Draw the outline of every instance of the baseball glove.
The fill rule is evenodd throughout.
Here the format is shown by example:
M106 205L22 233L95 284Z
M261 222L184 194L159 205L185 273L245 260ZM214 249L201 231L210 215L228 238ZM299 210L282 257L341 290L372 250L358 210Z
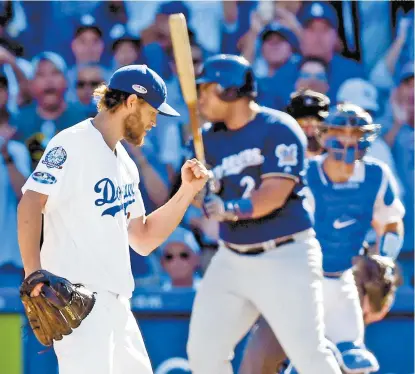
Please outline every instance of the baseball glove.
M38 270L27 277L23 282L20 288L20 297L33 332L41 344L45 346L51 346L54 340L61 340L64 335L68 335L72 333L73 329L77 328L90 312L95 304L95 295L80 284L73 284L66 279L57 276L45 270ZM29 296L38 283L43 283L39 296Z
M355 259L354 272L355 280L360 296L361 300L366 296L367 296L369 304L373 312L381 312L386 306L390 307L392 304L395 296L396 290L402 283L402 278L397 266L392 259L383 256L375 255L367 255L363 256L357 256Z

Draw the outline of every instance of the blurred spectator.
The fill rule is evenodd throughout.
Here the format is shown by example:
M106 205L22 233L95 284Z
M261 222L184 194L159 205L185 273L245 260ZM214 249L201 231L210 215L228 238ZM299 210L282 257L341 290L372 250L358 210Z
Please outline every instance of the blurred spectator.
M346 80L353 77L363 77L363 69L361 65L355 61L346 58L337 53L339 42L337 31L338 27L338 20L334 9L329 3L323 2L314 2L306 4L300 13L300 19L304 29L303 30L300 44L302 53L304 57L317 57L325 61L328 66L328 81L329 89L327 94L334 103L339 86ZM299 72L300 59L296 61L290 61L281 68L277 73L275 77L275 82L278 82L279 89L278 94L283 98L284 102L288 102L290 94L294 89L294 83Z
M13 116L10 121L12 125L17 127L19 134L24 141L28 141L33 136L37 137L37 141L41 140L44 147L50 139L58 132L75 123L79 122L84 119L85 115L83 111L78 105L65 102L64 97L67 86L67 82L65 77L66 69L66 64L60 56L52 52L44 52L37 56L33 60L33 77L30 86L34 102L22 108L18 114Z
M288 61L289 61L293 54L299 51L299 43L295 34L288 28L278 23L274 22L265 26L261 31L259 35L259 39L261 44L261 56L255 61L254 66L256 76L260 78L263 77L272 77L278 69ZM255 38L251 43L245 42L243 52L242 50L242 55L252 62L254 62L254 49L257 36L256 34L251 37ZM252 35L255 31L251 31Z
M0 66L2 67L3 73L7 77L9 86L9 96L8 107L9 111L13 113L17 112L19 106L29 101L30 101L30 94L27 76L31 74L31 66L29 62L21 58L17 57L5 47L0 46Z
M200 260L199 258L201 250L192 232L180 227L178 227L164 243L160 247L161 262L162 266L169 278L162 286L162 289L167 290L178 287L188 287L196 289L198 286L200 279L196 272L199 266Z
M142 31L141 35L141 39L143 46L143 55L145 60L151 62L152 69L161 75L165 80L171 78L172 74L170 63L173 59L172 43L171 39L168 19L171 14L179 13L183 13L189 25L191 17L188 7L183 1L172 1L170 2L161 2L154 17L154 22L149 27ZM194 33L189 30L189 38L194 41ZM172 96L170 92L168 96Z
M369 113L376 120L379 111L378 96L376 88L370 83L360 78L353 78L344 82L339 89L337 96L337 103L341 103L348 102L359 106ZM367 152L367 155L378 159L384 162L389 166L400 187L401 185L397 172L395 162L390 148L381 136L378 136Z
M93 93L96 87L97 87L105 81L104 73L100 65L95 63L87 63L89 64L80 65L77 70L76 91L77 97L77 101L83 109L87 116L92 117L96 115L97 113L96 103L93 99Z
M143 63L141 55L141 41L138 37L134 37L133 35L128 33L123 26L119 25L119 27L113 29L112 32L113 40L112 44L113 62L113 69L115 70L123 66L131 64Z
M15 18L19 16L16 7L16 2L10 1L2 1L2 8L0 11L0 45L10 51L16 56L22 57L24 53L23 46L17 42L16 42L15 38L19 33L24 25Z
M323 59L316 57L305 57L299 65L299 72L295 87L297 91L301 90L310 89L319 93L326 94L329 89L327 79L328 71L328 67L326 63Z
M155 15L154 22L149 27L142 31L141 36L144 45L153 43L157 43L164 49L171 49L171 40L170 35L169 24L168 19L171 14L179 13L183 13L186 19L188 24L191 22L190 13L188 7L184 2L180 1L172 1L168 2L161 2L159 6Z
M87 14L87 15L82 16L76 28L73 41L72 41L71 46L75 59L75 64L69 70L67 74L69 87L68 99L74 101L76 93L75 87L79 66L88 63L93 63L102 64L102 58L104 50L104 42L102 30L92 15ZM104 70L105 79L109 78L109 72L103 68Z
M0 261L0 268L13 267L20 269L22 265L17 238L17 205L21 195L21 188L30 174L30 158L25 145L13 139L17 129L9 124L9 115L7 107L8 95L8 84L6 76L0 76L0 236L1 240Z
M91 15L88 14L81 17L80 21L76 28L74 38L71 44L72 51L75 58L75 65L91 62L99 63L101 59L104 49L103 33L101 29L98 25L95 18Z
M370 74L370 81L379 89L389 91L394 85L394 77L400 72L395 69L402 53L408 37L408 32L410 32L410 26L413 21L409 17L405 17L400 20L395 40L389 48L386 53L377 63Z
M391 104L393 112L393 124L390 131L385 136L385 140L392 149L393 156L394 156L399 177L404 187L404 196L403 201L406 209L406 213L404 218L405 230L405 240L403 250L410 251L414 250L414 151L414 65L411 61L402 70L399 79L399 85L394 91L391 96Z

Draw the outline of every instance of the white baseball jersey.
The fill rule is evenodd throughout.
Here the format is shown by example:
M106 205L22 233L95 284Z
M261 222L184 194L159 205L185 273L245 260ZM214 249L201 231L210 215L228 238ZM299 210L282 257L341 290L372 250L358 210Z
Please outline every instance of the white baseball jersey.
M115 153L108 147L101 134L93 125L90 118L59 133L49 143L36 169L31 175L22 189L23 193L27 190L32 190L49 196L44 211L44 240L41 251L41 264L43 268L68 279L72 282L98 286L102 289L130 297L134 288L134 282L131 270L128 237L128 224L131 219L144 216L145 210L139 187L139 174L136 166L127 153L121 143L117 144Z

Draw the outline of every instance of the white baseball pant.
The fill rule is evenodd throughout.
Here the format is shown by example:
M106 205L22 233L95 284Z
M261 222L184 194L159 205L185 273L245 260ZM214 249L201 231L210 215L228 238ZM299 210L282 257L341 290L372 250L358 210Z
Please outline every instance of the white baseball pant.
M57 356L60 374L90 374L94 373L105 374L153 374L152 368L139 328L130 308L130 304L127 298L105 291L98 291L96 296L97 300L90 314L84 319L79 327L73 331L71 335L66 336L60 341L54 343L55 352ZM86 286L91 290L96 291L93 286Z
M322 280L322 256L319 244L315 237L314 231L310 229L294 235L295 242L278 247L256 256L239 255L222 246L214 257L202 281L194 302L187 347L190 366L193 374L233 374L231 361L235 346L249 330L261 313L265 317L289 357L301 374L341 374L340 369L333 355L324 344L324 328Z
M336 344L342 342L354 342L358 345L362 345L364 341L364 327L363 316L358 291L355 282L352 270L348 269L340 278L323 278L323 291L324 317L326 333L327 338Z

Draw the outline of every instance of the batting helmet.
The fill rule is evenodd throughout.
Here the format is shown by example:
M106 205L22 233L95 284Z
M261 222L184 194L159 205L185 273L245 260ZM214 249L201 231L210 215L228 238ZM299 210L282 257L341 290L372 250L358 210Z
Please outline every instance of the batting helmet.
M331 128L338 128L342 129L351 128L355 128L361 130L361 136L356 145L352 145L344 144L335 137L330 137L326 139L323 145L326 150L333 155L336 160L351 164L364 156L367 150L376 138L381 125L374 124L370 115L370 114L357 105L349 104L339 104L330 111L328 117L321 123L321 131L324 132Z
M255 98L257 95L257 87L255 77L251 66L245 58L239 56L227 54L220 54L208 58L202 66L196 81L197 84L208 83L217 83L218 96L224 101L230 102L242 97L246 97Z
M290 102L286 109L287 113L296 119L311 117L315 118L321 121L328 116L330 101L326 95L308 89L299 91L293 93L290 98Z

